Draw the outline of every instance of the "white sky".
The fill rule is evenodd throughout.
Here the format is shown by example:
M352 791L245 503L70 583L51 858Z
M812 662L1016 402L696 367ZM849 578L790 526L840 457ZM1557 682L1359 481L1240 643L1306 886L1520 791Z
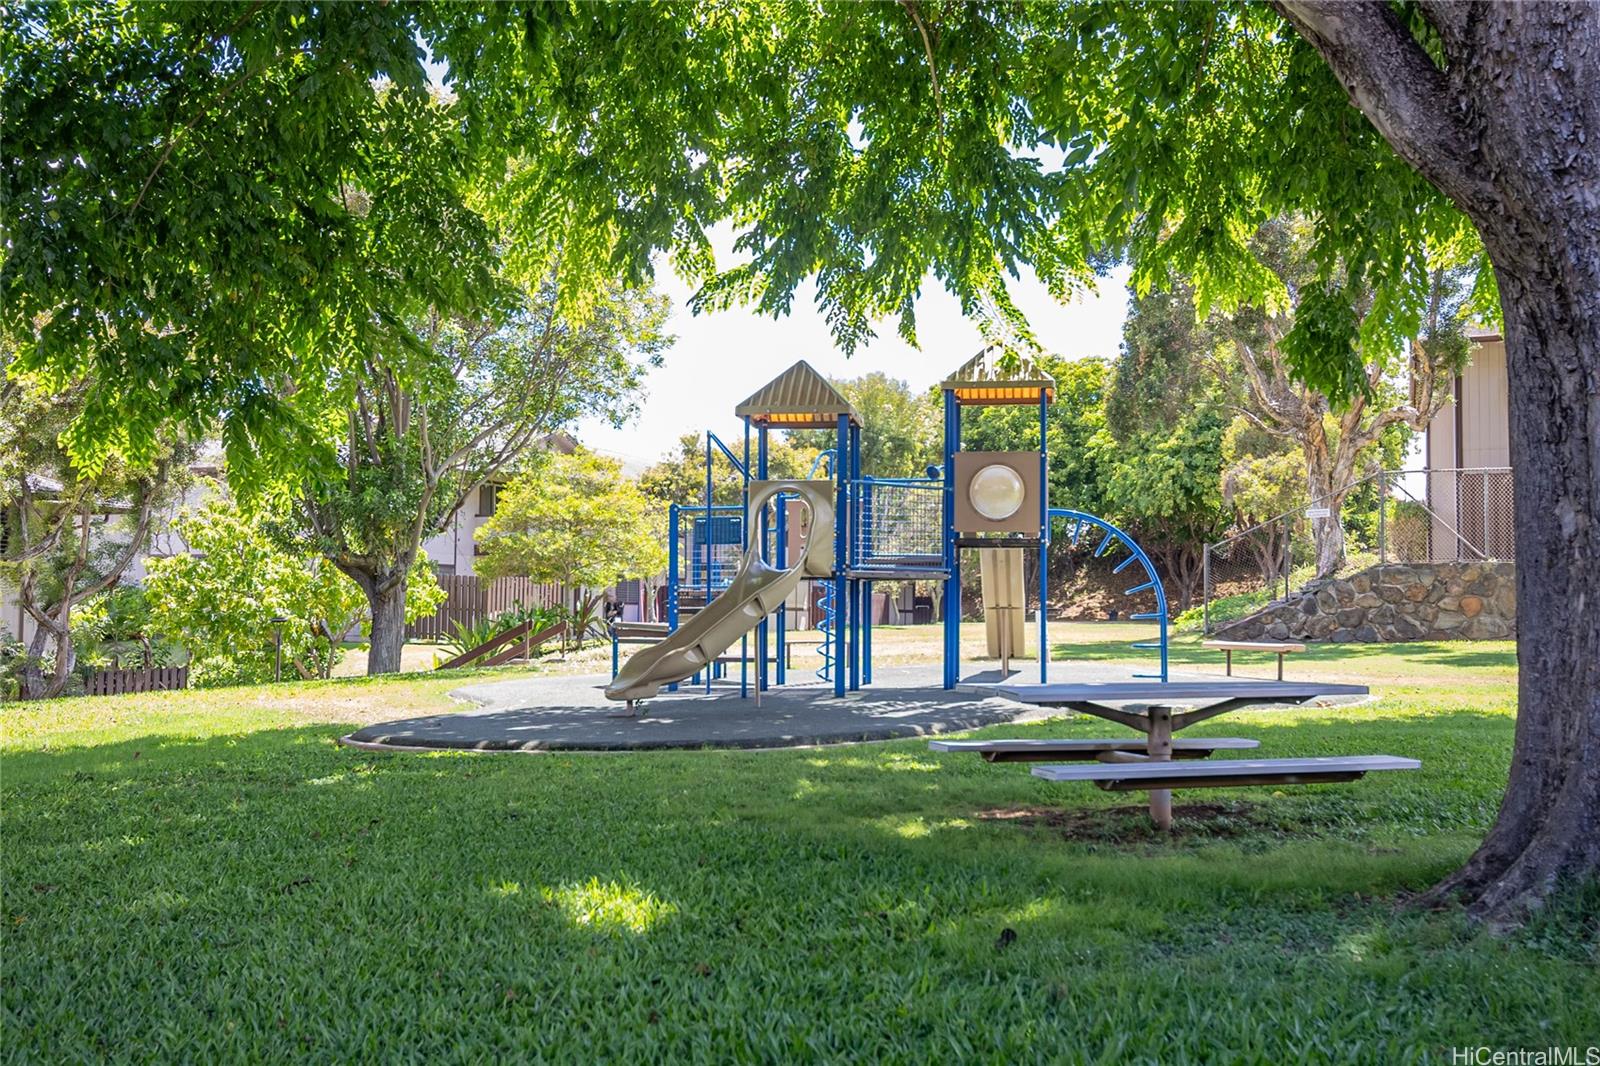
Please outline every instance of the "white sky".
M795 294L791 315L776 320L742 308L694 316L687 305L693 289L662 263L657 287L671 299L674 311L668 328L678 339L646 381L647 396L637 420L620 431L594 420L579 423L575 435L590 447L641 465L655 461L673 447L679 435L712 429L729 442L742 434L742 425L732 412L736 405L802 357L827 377L850 378L881 370L918 390L937 383L984 346L977 326L962 316L957 300L929 277L917 302L918 351L900 339L893 320L878 324L878 337L848 358L835 347L824 319L813 304L814 289L809 283ZM1127 311L1128 268L1119 267L1101 282L1098 291L1066 305L1056 301L1030 273L1013 284L1013 294L1044 348L1064 357L1116 356ZM727 241L714 241L720 253Z

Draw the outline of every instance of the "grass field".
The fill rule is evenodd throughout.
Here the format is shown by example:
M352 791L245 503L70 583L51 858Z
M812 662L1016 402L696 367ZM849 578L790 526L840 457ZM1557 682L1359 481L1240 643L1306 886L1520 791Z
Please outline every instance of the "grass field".
M1450 1046L1600 1045L1600 890L1572 899L1518 933L1492 938L1451 913L1415 913L1399 903L1465 859L1494 816L1509 761L1516 667L1509 644L1320 648L1291 663L1290 677L1367 680L1379 698L1361 706L1232 715L1193 732L1259 737L1264 755L1387 753L1419 756L1424 770L1339 785L1178 794L1178 832L1157 840L1130 797L1038 781L1021 769L929 754L922 741L810 750L594 756L370 755L334 744L351 725L443 708L461 674L85 699L4 708L0 784L3 807L3 1054L8 1061L156 1060L791 1060L1180 1062L1447 1061ZM1054 658L1124 659L1134 628L1058 626ZM915 659L928 630L878 631L880 652ZM1068 718L1030 727L1038 735L1106 735L1107 722ZM1217 656L1180 641L1173 661L1220 671Z

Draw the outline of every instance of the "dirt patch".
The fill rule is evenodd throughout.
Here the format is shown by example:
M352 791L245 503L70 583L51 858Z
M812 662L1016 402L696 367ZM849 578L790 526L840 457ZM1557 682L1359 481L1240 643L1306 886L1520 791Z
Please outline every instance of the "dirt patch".
M1160 833L1151 821L1147 805L1132 805L1109 808L1065 809L1034 807L996 808L977 812L980 820L1010 823L1032 829L1046 830L1070 841L1128 843L1175 837L1224 839L1242 836L1267 827L1257 816L1257 805L1247 802L1213 803L1175 804L1173 808L1173 829L1171 834Z

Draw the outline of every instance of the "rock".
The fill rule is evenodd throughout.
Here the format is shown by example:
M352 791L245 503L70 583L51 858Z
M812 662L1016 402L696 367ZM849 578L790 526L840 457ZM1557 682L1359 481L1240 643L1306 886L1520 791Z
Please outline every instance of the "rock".
M1347 584L1342 583L1334 587L1334 594L1339 606L1347 608L1353 606L1356 595L1353 589Z
M1469 619L1477 617L1484 609L1484 598L1474 595L1460 597L1459 604L1459 612Z
M1362 572L1351 578L1349 583L1351 587L1358 595L1371 592L1372 588L1372 578L1370 572Z
M1314 596L1304 596L1299 602L1299 609L1303 616L1311 616L1317 614L1319 610L1316 597Z
M1437 605L1440 609L1454 611L1459 609L1460 602L1459 597L1452 595L1447 595L1439 600Z
M1368 609L1380 607L1383 603L1378 595L1370 591L1366 591L1356 595L1354 601L1354 606Z
M1391 584L1378 585L1377 593L1384 602L1397 603L1405 599L1405 590L1402 586Z
M1384 604L1369 614L1369 621L1376 624L1385 625L1393 624L1399 616L1397 609L1394 605Z
M1453 631L1459 629L1467 621L1466 616L1458 612L1440 610L1434 622L1435 629L1443 631Z
M1355 632L1354 639L1363 642L1377 642L1382 639L1374 626L1367 624L1359 627Z
M1348 642L1352 639L1353 631L1348 628L1339 628L1332 632L1330 639L1335 642L1343 643Z
M1288 626L1282 622L1274 622L1266 627L1265 632L1267 640L1280 641L1289 639L1291 634Z
M1494 598L1494 610L1503 617L1514 620L1516 613L1516 600L1514 583L1508 582L1502 582Z
M1358 608L1351 607L1338 611L1336 616L1340 627L1353 628L1361 624L1365 619L1365 612Z
M1462 635L1472 640L1504 639L1509 633L1509 626L1501 620L1490 616L1484 615L1470 620L1462 631Z
M1405 598L1411 602L1416 603L1420 603L1426 598L1428 591L1428 586L1420 583L1415 583L1407 587L1405 591Z
M1392 627L1392 639L1406 641L1419 639L1428 631L1428 627L1416 619L1399 616Z

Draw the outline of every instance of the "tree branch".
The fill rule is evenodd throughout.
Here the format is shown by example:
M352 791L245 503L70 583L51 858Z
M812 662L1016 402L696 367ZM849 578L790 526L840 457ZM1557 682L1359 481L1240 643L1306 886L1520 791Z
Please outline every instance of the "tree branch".
M1388 4L1380 0L1273 0L1274 6L1323 57L1352 100L1397 153L1472 215L1491 208L1497 198L1473 143L1472 133L1462 120L1445 73L1439 69Z

